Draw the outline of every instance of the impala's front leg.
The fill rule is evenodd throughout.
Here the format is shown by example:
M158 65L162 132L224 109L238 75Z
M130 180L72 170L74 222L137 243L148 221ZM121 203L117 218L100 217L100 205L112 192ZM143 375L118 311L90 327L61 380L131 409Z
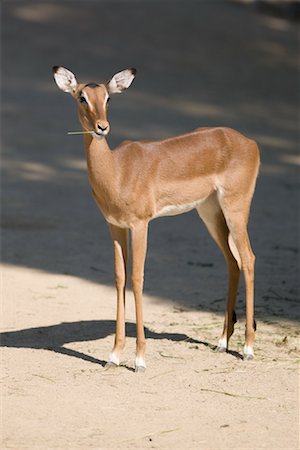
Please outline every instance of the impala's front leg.
M110 224L110 228L114 249L115 273L115 280L117 292L117 306L116 329L115 341L114 346L109 358L106 368L113 366L119 365L120 361L120 354L125 345L125 300L126 278L127 250L127 240L128 230L120 228Z
M142 298L144 275L144 268L147 246L147 237L148 223L140 223L132 229L132 274L131 278L133 291L135 299L136 315L136 327L137 331L136 352L135 368L136 372L141 372L145 371L146 366L144 357L146 344L144 330L142 308Z

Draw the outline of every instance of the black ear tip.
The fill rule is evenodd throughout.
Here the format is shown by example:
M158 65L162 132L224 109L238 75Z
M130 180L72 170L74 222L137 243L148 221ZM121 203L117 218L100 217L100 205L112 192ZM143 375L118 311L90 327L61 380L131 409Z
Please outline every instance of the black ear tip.
M58 71L59 67L60 66L53 66L52 69L54 75L57 71Z
M137 70L134 68L132 68L130 69L133 75L136 75Z

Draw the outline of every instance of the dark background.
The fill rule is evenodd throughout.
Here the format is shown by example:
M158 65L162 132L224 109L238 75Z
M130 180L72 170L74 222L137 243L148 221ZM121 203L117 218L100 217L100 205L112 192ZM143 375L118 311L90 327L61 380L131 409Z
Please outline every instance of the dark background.
M52 78L51 66L62 65L72 70L80 81L105 81L118 71L132 66L137 68L137 77L129 91L112 99L109 114L111 129L108 141L112 148L124 139L157 139L181 133L200 126L230 126L256 140L261 150L262 165L253 204L249 227L253 247L257 257L256 272L256 311L259 319L296 319L299 270L298 244L299 240L299 155L297 149L298 126L297 51L297 23L284 11L243 6L237 2L217 1L22 1L9 0L2 2L2 223L3 227L2 260L7 264L37 268L47 272L71 274L105 284L114 284L111 244L107 225L93 202L87 180L81 136L67 136L66 131L80 129L73 100L58 90ZM176 217L158 219L150 225L149 247L146 268L146 293L173 300L187 307L223 311L225 303L214 301L225 296L227 280L225 263L195 212ZM245 301L241 286L239 298L240 305Z

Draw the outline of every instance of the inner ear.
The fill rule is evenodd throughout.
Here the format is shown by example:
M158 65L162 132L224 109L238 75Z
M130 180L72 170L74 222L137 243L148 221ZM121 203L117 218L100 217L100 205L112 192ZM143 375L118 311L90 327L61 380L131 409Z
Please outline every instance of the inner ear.
M54 66L53 69L53 73L55 81L59 88L65 92L67 92L73 94L76 92L77 86L78 84L75 76L72 72L65 68L64 67Z
M110 94L117 93L121 93L131 85L135 77L136 71L136 69L132 68L128 69L126 69L114 75L110 81L106 84L107 89Z

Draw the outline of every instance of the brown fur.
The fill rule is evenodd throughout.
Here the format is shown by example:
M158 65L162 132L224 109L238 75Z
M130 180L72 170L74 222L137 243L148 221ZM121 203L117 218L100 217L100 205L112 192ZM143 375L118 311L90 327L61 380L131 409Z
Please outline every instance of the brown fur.
M233 332L235 314L234 310L240 269L243 269L246 286L246 346L252 349L254 338L254 257L248 237L247 228L250 207L259 167L259 151L256 143L233 129L216 127L198 129L186 134L158 141L126 141L112 151L108 146L105 136L85 135L84 139L89 178L93 194L97 204L110 226L115 253L115 269L118 300L117 315L117 329L113 354L118 356L125 345L125 289L127 274L126 262L127 258L127 231L131 230L132 242L132 283L136 304L137 334L137 357L144 359L145 345L142 312L142 297L144 266L147 244L147 230L149 221L160 215L177 214L196 208L211 235L223 253L227 263L229 272L229 282L228 301L222 337L227 343ZM79 92L85 91L93 109L85 104L78 104L79 118L84 130L99 130L98 124L109 131L106 100L110 87L109 83L96 86L79 84L73 95L76 99Z

